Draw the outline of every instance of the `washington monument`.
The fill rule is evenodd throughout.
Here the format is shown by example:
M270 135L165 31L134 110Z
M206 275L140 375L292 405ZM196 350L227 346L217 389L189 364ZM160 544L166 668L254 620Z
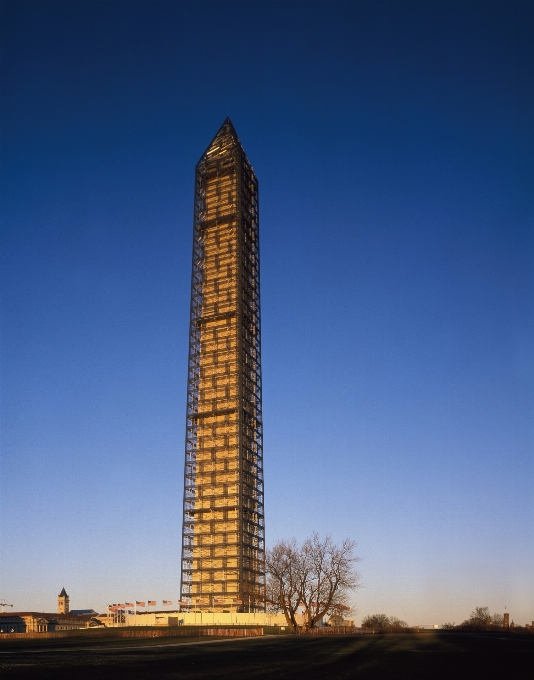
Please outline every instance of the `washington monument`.
M261 381L258 182L231 121L227 118L198 162L195 174L194 222L188 372L181 583L182 608L207 611L265 611L265 567Z

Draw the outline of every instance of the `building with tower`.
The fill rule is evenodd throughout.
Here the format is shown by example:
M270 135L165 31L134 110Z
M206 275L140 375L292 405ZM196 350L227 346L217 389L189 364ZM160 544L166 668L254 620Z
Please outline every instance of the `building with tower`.
M68 614L70 610L69 601L69 597L65 590L63 586L62 590L58 596L58 614Z
M258 182L232 124L228 117L196 165L195 183L193 252L188 369L181 582L182 609L221 612L265 611L263 470L261 384Z

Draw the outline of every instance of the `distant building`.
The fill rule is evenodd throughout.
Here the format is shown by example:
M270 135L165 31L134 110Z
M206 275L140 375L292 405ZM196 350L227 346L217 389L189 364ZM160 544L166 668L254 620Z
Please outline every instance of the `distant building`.
M93 609L82 609L78 610L70 610L69 614L76 616L87 616L96 617L98 616L98 612L97 612Z
M69 614L69 597L65 590L64 586L58 597L58 614Z
M354 620L344 619L341 615L337 614L333 614L328 621L326 625L333 627L354 627Z
M102 625L93 617L68 614L60 614L37 612L14 612L9 614L0 613L0 633L6 634L13 633L44 632L60 631L82 629Z

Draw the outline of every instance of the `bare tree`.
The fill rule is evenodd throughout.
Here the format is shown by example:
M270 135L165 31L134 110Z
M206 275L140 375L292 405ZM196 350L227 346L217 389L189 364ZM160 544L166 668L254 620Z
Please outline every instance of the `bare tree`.
M476 607L471 613L469 619L463 622L462 626L485 630L490 627L492 622L492 618L488 607Z
M367 615L363 620L361 626L364 629L370 629L384 631L399 631L408 628L408 624L397 617L389 617L384 614Z
M501 628L504 626L504 617L503 615L498 613L494 613L491 618L491 622L492 626L498 627Z
M284 613L288 625L294 632L299 630L296 617L299 607L304 611L304 630L312 628L327 614L351 611L348 601L350 593L359 587L360 577L353 567L360 559L353 554L355 543L347 538L338 547L328 535L322 540L316 532L300 545L293 539L289 541L280 541L267 551L266 560L268 605L271 611L280 611Z
M298 628L295 616L300 603L300 599L298 591L298 572L300 565L299 547L294 538L289 541L281 540L266 552L267 594L267 603L269 610L277 612L282 611L285 616L288 626L295 632Z
M408 624L405 621L393 616L394 617L390 617L389 622L389 626L390 630L395 631L402 630L408 628Z
M367 615L362 621L361 627L364 629L382 630L386 630L389 626L389 617L384 614Z

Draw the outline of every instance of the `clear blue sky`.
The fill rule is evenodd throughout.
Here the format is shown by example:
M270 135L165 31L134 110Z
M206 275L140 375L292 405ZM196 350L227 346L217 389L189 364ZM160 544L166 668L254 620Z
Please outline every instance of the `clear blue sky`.
M360 617L381 611L416 624L462 621L476 605L510 613L516 624L534 620L534 6L529 2L59 2L3 2L1 20L2 63L1 408L2 477L1 594L18 609L55 610L58 591L65 585L73 607L103 609L107 603L135 599L178 599L194 165L226 116L230 116L260 180L260 203L267 544L284 537L304 538L314 530L357 541L364 587L355 598Z

